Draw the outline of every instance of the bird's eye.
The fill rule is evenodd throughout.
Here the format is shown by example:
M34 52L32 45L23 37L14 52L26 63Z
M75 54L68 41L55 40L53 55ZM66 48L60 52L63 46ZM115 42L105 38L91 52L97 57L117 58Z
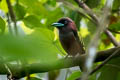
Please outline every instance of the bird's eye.
M64 24L67 24L68 22L69 21L65 21Z

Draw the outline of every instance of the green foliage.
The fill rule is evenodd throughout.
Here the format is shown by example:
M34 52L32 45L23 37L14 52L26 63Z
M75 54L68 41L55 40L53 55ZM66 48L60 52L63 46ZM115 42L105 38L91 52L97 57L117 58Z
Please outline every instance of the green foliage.
M24 18L24 17L26 13L26 8L20 4L18 3L16 3L13 8L14 8L14 11L16 15L16 19L19 20L25 19Z
M0 17L0 34L4 32L6 24L4 20Z
M56 21L60 18L61 18L63 13L60 8L57 8L52 11L47 12L51 14L46 17L47 21L46 19L47 24L46 22L46 27L50 28L48 29L53 29L53 27L51 27L51 23L57 22Z
M31 78L27 80L42 80L42 79L35 77L29 77Z
M120 21L115 23L114 23L109 26L109 29L116 31L120 31Z
M46 3L49 5L55 6L56 4L56 0L46 0ZM42 1L43 0L41 0L41 1Z
M96 7L100 5L98 4L100 4L102 0L85 0L85 3L91 8L95 8ZM94 4L94 5L93 6L93 4Z
M74 72L69 76L67 80L74 80L80 77L81 73L80 71L76 71Z
M114 0L113 6L113 10L118 10L120 6L119 2L120 4L120 0Z
M41 14L45 16L48 14L43 4L38 0L19 0L21 4L25 6L26 8L27 6L27 12L30 14L32 14L40 16Z
M66 9L66 5L64 5L60 2L59 1L61 0L10 0L11 2L12 7L16 17L18 30L19 29L25 31L26 34L21 36L18 35L16 36L11 35L9 31L10 29L14 29L13 26L13 22L11 21L9 12L6 0L0 0L0 57L2 56L2 57L6 59L6 63L8 61L15 61L19 59L24 60L24 59L31 63L35 61L36 62L41 62L41 64L49 63L50 64L54 61L59 59L57 55L64 56L65 52L61 46L61 45L58 38L56 38L56 36L58 32L56 30L56 34L54 31L54 27L51 26L52 23L57 21L59 18L64 17L70 17L75 23L78 29L81 34L85 34L85 30L84 33L81 33L81 26L83 29L87 29L86 34L88 34L83 37L83 41L85 42L85 47L87 47L92 37L95 33L96 29L96 25L81 15L75 10L70 10L68 6ZM117 59L113 59L97 72L94 75L90 76L90 80L120 80L120 58L115 58ZM113 13L112 12L111 16L115 15L116 20L112 19L111 18L110 23L108 28L115 31L120 31L120 24L118 10L120 7L120 0L114 0L112 11L118 11ZM101 11L103 8L106 1L107 0L83 0L97 15L97 16L101 15ZM112 43L111 43L109 38L104 34L102 34L100 44L97 50L104 50L108 48L113 47ZM69 80L74 80L80 76L82 72L76 71L75 71L66 79ZM76 6L77 7L78 6L75 2L74 0L65 0ZM32 76L30 80L42 80L40 79ZM51 73L51 75L57 75L55 78L60 75L57 73ZM84 26L82 25L81 24L82 20L84 20ZM115 38L116 37L116 33L114 33ZM4 14L4 16L1 12L1 10ZM119 33L117 37L120 37ZM87 14L86 16L90 18ZM117 40L120 41L120 39Z
M8 12L7 3L6 5L6 0L2 0L0 3L0 10L1 8L4 12Z
M81 15L79 15L79 13L75 11L71 11L70 13L70 17L74 22L75 20L76 27L77 25L78 31L80 29L80 25Z
M120 58L115 58L117 59L113 59L107 63L104 67L97 72L97 73L101 73L100 74L98 78L98 80L119 80L120 73L119 75L120 71L120 62L119 64Z
M1 43L0 50L0 55L4 57L9 57L11 59L34 59L32 60L36 59L35 60L39 59L37 60L44 62L53 61L57 59L57 54L61 52L54 46L54 36L53 32L47 29L38 29L30 35L27 36L23 38L10 36L1 36L0 39L0 45ZM51 58L48 57L51 56Z
M96 29L96 25L89 21L88 20L87 27L88 25L88 29L92 35L95 33Z
M30 16L26 16L23 20L24 23L27 27L32 28L39 27L43 27L43 25L41 23L39 18L34 15L28 15Z

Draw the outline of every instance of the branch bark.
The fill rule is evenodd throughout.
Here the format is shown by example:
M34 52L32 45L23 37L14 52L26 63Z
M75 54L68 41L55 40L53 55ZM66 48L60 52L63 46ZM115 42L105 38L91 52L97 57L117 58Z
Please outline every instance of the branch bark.
M23 66L19 64L7 64L7 65L12 72L13 77L12 75L12 77L17 79L20 78L24 77L28 74L36 73L40 73L47 72L53 70L67 68L76 66L80 65L81 67L84 63L86 58L86 54L79 56L76 58L75 59L71 57L64 59L60 59L56 61L50 63L50 62L45 64L41 63L25 64L27 65ZM118 48L113 48L103 51L101 51L97 52L97 56L96 57L95 62L103 61L107 58L113 53L117 50L120 49L120 47L116 47ZM8 69L7 71L4 65L4 62L1 61L0 66L0 74L9 74ZM116 53L117 54L113 56L113 58L120 57L120 50Z
M96 23L97 25L99 23L98 18L96 15L97 14L93 14L95 13L83 2L78 0L74 0L79 6L80 7L93 19Z
M112 34L107 28L104 32L108 37L112 43L116 46L120 46L120 45L116 40L114 36Z
M86 12L92 19L93 20L97 23L94 24L99 25L100 24L99 19L96 15L97 14L93 14L95 13L84 3L79 0L74 0L78 5L78 6L84 10L85 12L86 10ZM116 40L114 36L112 34L107 28L104 32L108 37L110 39L114 46L119 46L120 45Z
M17 35L18 33L16 22L16 16L13 10L10 0L6 0L7 3L10 16L11 19L14 23L15 34Z

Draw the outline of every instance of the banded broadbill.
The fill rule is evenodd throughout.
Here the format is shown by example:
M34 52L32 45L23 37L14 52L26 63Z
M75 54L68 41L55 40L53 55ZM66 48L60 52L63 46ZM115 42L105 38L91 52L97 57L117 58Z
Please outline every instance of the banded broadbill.
M85 53L84 47L82 42L80 40L78 35L76 26L74 22L75 21L73 21L69 18L65 17L67 18L62 18L59 20L58 21L58 22L51 24L54 26L58 28L59 32L59 39L62 46L67 53L68 55L75 56L78 54L82 54Z

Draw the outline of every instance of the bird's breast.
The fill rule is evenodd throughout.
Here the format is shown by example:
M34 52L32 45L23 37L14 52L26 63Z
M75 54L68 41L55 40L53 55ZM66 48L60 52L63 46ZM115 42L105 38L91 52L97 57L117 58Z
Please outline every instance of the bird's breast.
M79 53L80 48L79 50L80 47L77 41L76 40L75 36L74 36L73 32L68 32L70 33L59 34L60 41L64 49L69 55L73 55L73 56L77 54L78 53Z

